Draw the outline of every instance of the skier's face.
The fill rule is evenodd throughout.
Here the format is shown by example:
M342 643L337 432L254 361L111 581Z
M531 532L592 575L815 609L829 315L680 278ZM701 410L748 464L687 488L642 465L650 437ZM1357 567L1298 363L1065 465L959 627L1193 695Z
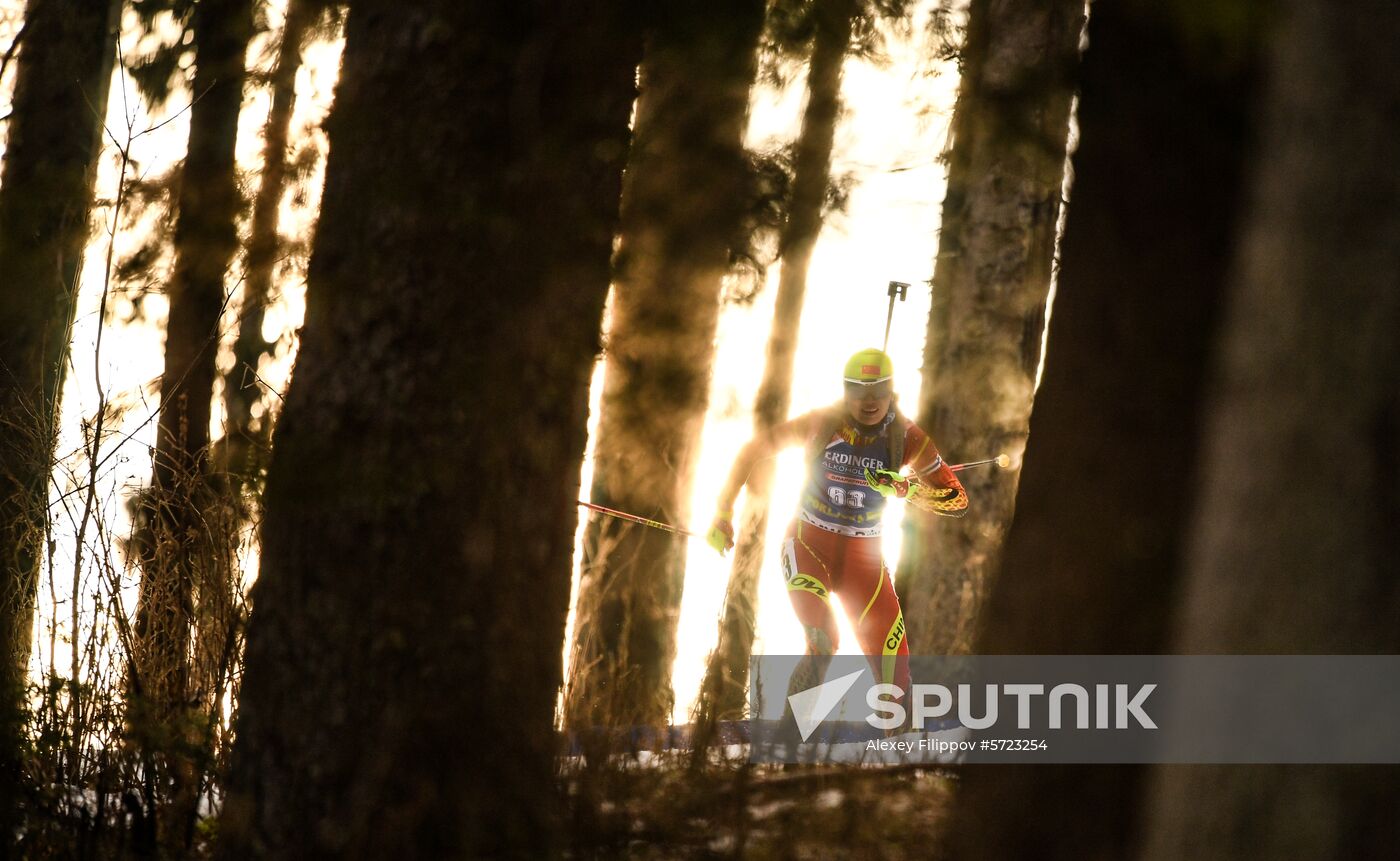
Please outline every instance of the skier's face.
M845 400L849 413L854 420L865 425L875 425L883 421L892 404L893 394L891 385L887 381L879 384L867 385L848 383L845 389Z

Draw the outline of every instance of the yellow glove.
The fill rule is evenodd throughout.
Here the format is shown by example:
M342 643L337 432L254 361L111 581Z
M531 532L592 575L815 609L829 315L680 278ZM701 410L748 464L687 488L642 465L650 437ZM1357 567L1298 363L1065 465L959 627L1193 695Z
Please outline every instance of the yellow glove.
M734 529L731 520L732 512L723 511L718 513L706 538L708 544L723 556L728 549L734 548Z
M865 471L865 477L869 486L886 497L904 498L908 495L910 488L909 480L896 471L884 469L872 470L868 468Z

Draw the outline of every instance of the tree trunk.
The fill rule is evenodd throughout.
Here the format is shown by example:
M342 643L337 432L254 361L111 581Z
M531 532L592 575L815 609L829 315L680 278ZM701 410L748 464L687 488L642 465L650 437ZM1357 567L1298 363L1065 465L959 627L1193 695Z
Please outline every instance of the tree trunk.
M253 203L237 339L234 344L234 366L224 379L224 400L229 418L223 461L235 486L244 487L257 480L265 466L271 427L266 416L255 422L251 410L262 392L257 373L262 356L271 356L273 345L264 339L262 329L282 246L279 234L280 213L288 171L287 157L290 127L296 100L295 84L308 31L323 12L319 0L289 0L272 78L272 102L264 128L263 162L258 190Z
M990 585L977 645L986 654L1152 654L1166 649L1169 606L1179 582L1180 548L1195 472L1206 360L1214 340L1252 133L1249 121L1260 4L1243 4L1238 18L1222 19L1207 0L1180 0L1169 7L1149 0L1127 0L1093 6L1078 114L1082 142L1075 157L1074 197L1062 243L1062 262L1042 384L1035 402L1016 507L999 576ZM1145 769L1135 766L1024 766L968 770L957 802L949 858L1127 858Z
M742 209L746 169L743 144L763 13L762 0L729 0L722 4L689 0L668 11L650 38L643 63L635 126L636 140L626 172L617 271L607 343L607 365L594 463L592 501L665 522L686 523L695 456L706 409L722 282ZM567 713L571 725L669 724L672 697L670 682L684 574L685 540L662 531L600 516L589 525L585 542Z
M815 0L816 27L807 81L808 99L797 144L790 211L780 242L782 264L764 371L755 406L755 434L784 422L788 417L793 370L808 267L822 224L823 204L829 187L832 150L839 111L842 68L849 48L854 20L861 7L857 0ZM768 519L768 498L773 472L773 461L759 461L748 478L733 562L716 649L710 655L700 697L697 721L702 724L743 715L750 656L754 637L758 579L765 550L764 541Z
M521 4L363 1L352 5L336 106L329 124L331 147L297 368L281 417L266 494L261 575L255 587L230 786L220 830L224 858L363 858L548 857L558 853L553 724L569 595L579 469L585 441L588 381L596 357L640 50L640 8L629 3Z
M182 851L192 837L200 767L190 753L208 745L197 729L210 718L188 711L209 696L190 685L190 629L196 600L226 592L230 571L232 518L207 483L209 428L220 318L225 302L225 274L237 248L236 219L239 207L235 150L247 45L252 33L252 0L199 0L193 11L195 67L188 148L180 184L174 241L175 265L171 283L153 481L144 505L144 534L138 542L142 571L137 617L131 711L134 737L157 764L156 774L170 783L172 805L162 818L159 838L169 851Z
M251 407L258 402L262 387L256 375L261 357L272 353L272 346L261 335L282 246L277 227L288 174L287 149L295 99L295 83L306 38L324 9L317 0L290 0L285 15L272 77L272 103L264 129L264 159L252 210L237 334L233 347L234 366L223 375L223 400L227 413L225 432L210 448L211 485L224 504L218 524L223 541L224 556L212 570L228 575L206 579L194 610L192 685L200 706L211 714L228 687L230 667L236 657L235 648L245 609L241 602L242 572L237 569L238 540L252 515L250 494L257 494L270 452L272 417L269 412L254 420Z
M17 776L13 757L22 723L35 600L43 554L56 419L84 249L89 235L89 216L115 49L114 33L120 4L107 0L79 2L30 1L18 61L0 191L0 650L0 799L0 825L8 836L9 789Z
M1007 452L1015 466L1010 471L974 470L960 476L977 510L968 518L907 517L897 590L906 609L907 634L914 654L969 653L989 571L994 571L1012 514L1039 363L1061 203L1069 119L1084 16L1084 0L974 0L970 7L961 87L953 120L950 158L925 351L918 420L937 440L972 460Z
M1240 245L1217 378L1212 385L1199 500L1193 517L1190 567L1173 651L1181 653L1396 654L1400 648L1400 412L1400 144L1400 79L1394 74L1393 47L1400 39L1400 7L1375 0L1342 14L1319 0L1293 0L1284 6L1269 71L1263 126L1267 141L1253 179L1250 217ZM1400 841L1395 809L1395 766L1179 766L1156 769L1146 858L1252 859L1279 858L1341 859L1390 857Z

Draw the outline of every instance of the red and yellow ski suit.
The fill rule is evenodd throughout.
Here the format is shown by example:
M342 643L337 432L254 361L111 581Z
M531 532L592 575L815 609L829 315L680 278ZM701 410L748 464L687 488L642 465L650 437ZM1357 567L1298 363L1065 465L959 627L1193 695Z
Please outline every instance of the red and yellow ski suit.
M806 632L808 654L834 653L839 639L831 598L838 597L879 682L893 682L908 691L908 646L899 598L881 552L881 520L885 498L866 483L865 470L906 468L917 484L954 491L936 504L937 512L957 516L966 508L966 493L930 438L920 427L891 408L879 427L865 428L846 418L827 439L816 439L832 426L830 410L818 410L799 417L774 430L775 442L806 442L809 451L822 453L813 459L798 514L790 526L782 550L782 567L791 603ZM898 464L885 463L891 458L888 436L895 421L904 423L903 461Z

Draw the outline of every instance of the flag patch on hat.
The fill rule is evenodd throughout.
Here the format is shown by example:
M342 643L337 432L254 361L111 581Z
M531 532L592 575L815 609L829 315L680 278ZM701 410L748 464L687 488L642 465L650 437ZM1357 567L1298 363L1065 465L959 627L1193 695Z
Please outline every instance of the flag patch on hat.
M877 365L861 365L861 374L879 374L881 368Z

